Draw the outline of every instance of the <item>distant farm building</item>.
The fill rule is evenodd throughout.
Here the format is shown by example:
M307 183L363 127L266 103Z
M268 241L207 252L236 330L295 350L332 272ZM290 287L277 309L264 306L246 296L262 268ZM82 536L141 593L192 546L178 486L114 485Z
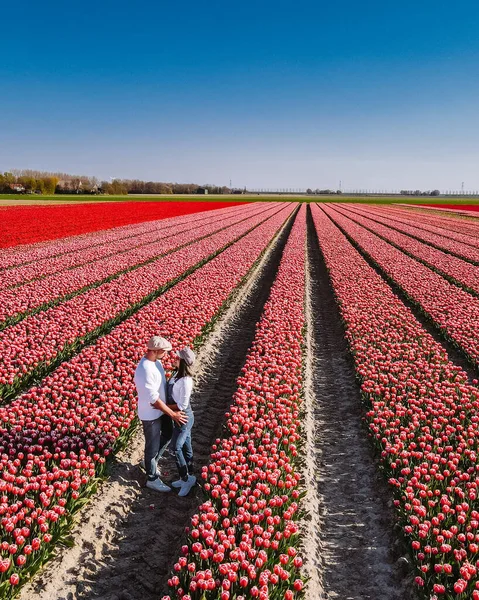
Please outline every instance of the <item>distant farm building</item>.
M13 183L9 184L9 187L13 192L18 193L23 193L25 192L25 188L22 184L16 183Z
M197 190L197 194L201 194L206 195L208 194L208 189L203 187L199 187Z

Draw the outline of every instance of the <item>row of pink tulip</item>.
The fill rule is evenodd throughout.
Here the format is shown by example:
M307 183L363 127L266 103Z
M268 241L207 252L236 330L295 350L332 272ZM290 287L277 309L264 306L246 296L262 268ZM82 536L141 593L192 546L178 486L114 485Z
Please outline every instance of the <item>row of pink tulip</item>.
M397 516L414 562L421 596L429 600L448 599L462 600L479 598L478 558L479 530L477 459L479 450L479 389L468 384L466 374L448 360L445 350L426 331L380 276L367 263L320 208L314 206L313 215L320 244L340 308L365 403L368 408L366 416L371 437L378 449L383 469L389 478Z
M420 309L432 319L436 326L476 363L479 364L479 342L476 333L479 327L479 299L453 284L421 263L411 258L364 228L329 208L324 209L331 217L405 293Z
M136 227L131 235L87 247L77 251L69 252L40 260L36 260L15 268L11 268L0 273L0 289L22 285L31 281L90 263L111 257L121 259L121 254L149 244L157 243L166 238L170 238L192 227L202 227L204 224L218 222L225 218L248 214L248 211L235 208L226 213L222 211L213 211L202 214L188 215L146 224L141 228ZM57 247L61 246L61 242L57 242ZM258 208L254 205L257 212Z
M378 211L384 216L404 218L412 219L417 226L432 225L439 228L443 231L442 235L451 236L451 232L463 234L475 238L479 237L479 220L475 219L471 219L457 218L452 215L442 215L409 210L391 205L382 207Z
M353 207L353 210L360 209L362 213L389 219L396 224L411 226L428 233L437 235L441 238L448 238L461 243L472 246L477 245L477 237L479 234L479 229L475 226L471 232L469 226L466 231L457 231L453 228L454 224L457 220L452 217L446 218L444 222L426 221L422 214L411 214L410 211L392 211L379 207L371 207L367 206L363 212L360 207Z
M217 223L194 230L196 235L206 236L195 243L191 243L165 257L126 273L111 281L40 313L32 315L0 332L0 393L3 398L10 398L32 381L32 377L43 376L49 369L50 361L66 360L69 354L91 340L92 335L97 336L104 333L104 329L115 324L139 304L151 300L151 294L157 295L184 273L268 218L276 224L284 219L290 205L276 205L275 209L244 219L214 233L210 229L219 227ZM173 244L181 239L180 234ZM39 366L41 373L34 371Z
M224 600L257 598L261 600L290 600L300 594L304 584L301 578L300 535L298 526L299 474L297 459L300 434L300 418L305 288L305 250L306 232L305 209L303 205L296 220L282 258L277 276L257 327L254 341L246 359L226 422L227 435L213 444L210 463L203 468L202 476L206 500L192 518L186 542L169 581L173 597L185 600L215 599Z
M387 241L440 273L453 280L460 286L479 294L479 271L478 267L470 263L399 232L392 228L347 210L342 210L339 206L335 205L337 212L353 220Z
M410 226L418 230L422 233L438 236L440 242L445 239L452 243L457 242L462 245L477 247L477 236L473 235L469 232L458 232L451 228L449 228L445 225L442 226L435 223L429 223L425 222L421 215L404 214L387 211L378 208L371 210L368 206L363 212L362 207L353 207L351 212L373 219L379 218L388 220L391 227L402 226ZM455 221L451 217L449 221Z
M415 224L405 224L397 220L393 227L402 233L415 237L421 241L432 245L444 251L448 252L468 261L479 264L479 249L474 239L469 238L469 244L451 239L448 237L417 228ZM361 207L352 209L353 212L368 216L379 223L387 225L388 220L376 213L366 210ZM389 227L392 221L389 218Z
M1 502L0 508L0 591L6 599L12 594L11 586L26 578L35 561L47 559L48 547L61 533L67 517L83 494L87 493L89 484L102 469L105 457L115 451L119 441L130 428L135 416L136 396L133 380L134 369L144 350L144 343L151 335L160 333L171 340L174 349L190 344L201 345L204 329L234 294L234 290L243 280L294 207L289 205L278 215L264 222L157 299L146 306L71 360L63 364L37 387L33 388L6 407L0 409L0 461L2 468L0 483Z
M261 218L262 214L269 214L277 208L277 204L276 207L264 209L243 215L235 212L232 216L226 216L218 220L214 218L207 221L202 226L185 228L180 226L172 236L159 237L156 241L98 261L88 263L74 269L54 274L46 278L32 281L19 288L13 288L0 292L0 322L5 320L7 324L20 320L26 313L61 302L64 297L81 290L103 282L126 271L137 268L150 261L160 260L161 256L202 237L210 235L221 230L225 227Z

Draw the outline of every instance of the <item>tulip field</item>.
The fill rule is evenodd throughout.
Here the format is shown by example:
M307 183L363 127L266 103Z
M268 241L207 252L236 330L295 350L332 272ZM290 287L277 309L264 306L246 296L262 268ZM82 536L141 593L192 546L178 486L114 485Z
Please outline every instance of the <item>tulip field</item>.
M285 202L219 203L172 203L135 203L131 210L100 204L82 207L41 207L6 208L0 263L0 598L15 598L28 586L27 598L81 597L77 581L86 577L80 564L75 579L65 573L65 589L47 582L31 587L40 574L63 568L57 560L72 529L105 493L99 483L109 476L109 467L138 437L133 373L150 336L159 334L170 340L174 350L190 344L201 358L214 351L215 337L224 327L230 343L249 335L235 375L210 363L208 368L229 379L234 393L215 400L222 422L210 428L207 408L201 407L201 378L192 401L199 416L193 430L198 484L187 499L144 489L136 479L138 503L162 506L156 519L159 549L166 531L174 541L164 550L165 571L140 592L141 565L129 557L132 572L107 576L105 569L96 571L102 594L130 588L132 598L172 600L278 600L347 598L479 600L479 269L479 221L396 206ZM320 292L334 304L336 325L349 357L331 379L351 374L357 395L353 417L362 428L369 470L381 474L378 499L372 489L350 501L360 512L378 511L388 546L383 564L367 564L373 531L345 538L341 527L353 530L357 524L347 513L338 527L327 529L323 472L328 455L321 456L322 447L334 441L313 408L332 401L308 386L314 369L319 380L333 370L334 348L316 362L311 354L329 323L316 321L311 280L321 267L326 274ZM334 455L338 472L350 470L351 457L342 451ZM242 328L246 304L258 311L249 329ZM38 217L40 228L24 233L27 214ZM137 535L118 526L112 538ZM382 588L375 576L379 568L389 584ZM337 565L324 549L336 548ZM339 384L335 404L345 400ZM172 369L172 357L163 360L167 371ZM345 486L340 495L355 494ZM398 558L408 567L398 571Z
M30 244L92 232L171 217L222 208L242 204L238 202L213 203L209 202L172 202L164 203L152 202L130 203L126 202L111 204L100 202L69 205L49 206L19 206L1 209L2 221L2 236L0 240L0 248L13 248L21 244Z

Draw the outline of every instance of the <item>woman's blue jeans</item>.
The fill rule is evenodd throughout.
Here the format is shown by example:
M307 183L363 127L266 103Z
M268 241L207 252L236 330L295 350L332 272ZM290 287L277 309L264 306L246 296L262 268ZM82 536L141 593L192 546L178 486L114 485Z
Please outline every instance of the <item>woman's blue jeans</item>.
M182 479L186 481L188 477L188 464L192 463L193 453L191 439L191 432L194 422L194 414L190 406L189 408L183 411L188 416L188 420L185 424L179 425L175 423L170 446L175 453L176 461L180 477Z

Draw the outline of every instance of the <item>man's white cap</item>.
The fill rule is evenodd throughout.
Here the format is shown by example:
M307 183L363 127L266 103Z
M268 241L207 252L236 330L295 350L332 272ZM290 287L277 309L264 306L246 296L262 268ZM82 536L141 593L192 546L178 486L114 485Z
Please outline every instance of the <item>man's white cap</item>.
M150 350L158 350L171 351L172 347L169 341L164 338L160 336L154 336L148 341L147 348Z

